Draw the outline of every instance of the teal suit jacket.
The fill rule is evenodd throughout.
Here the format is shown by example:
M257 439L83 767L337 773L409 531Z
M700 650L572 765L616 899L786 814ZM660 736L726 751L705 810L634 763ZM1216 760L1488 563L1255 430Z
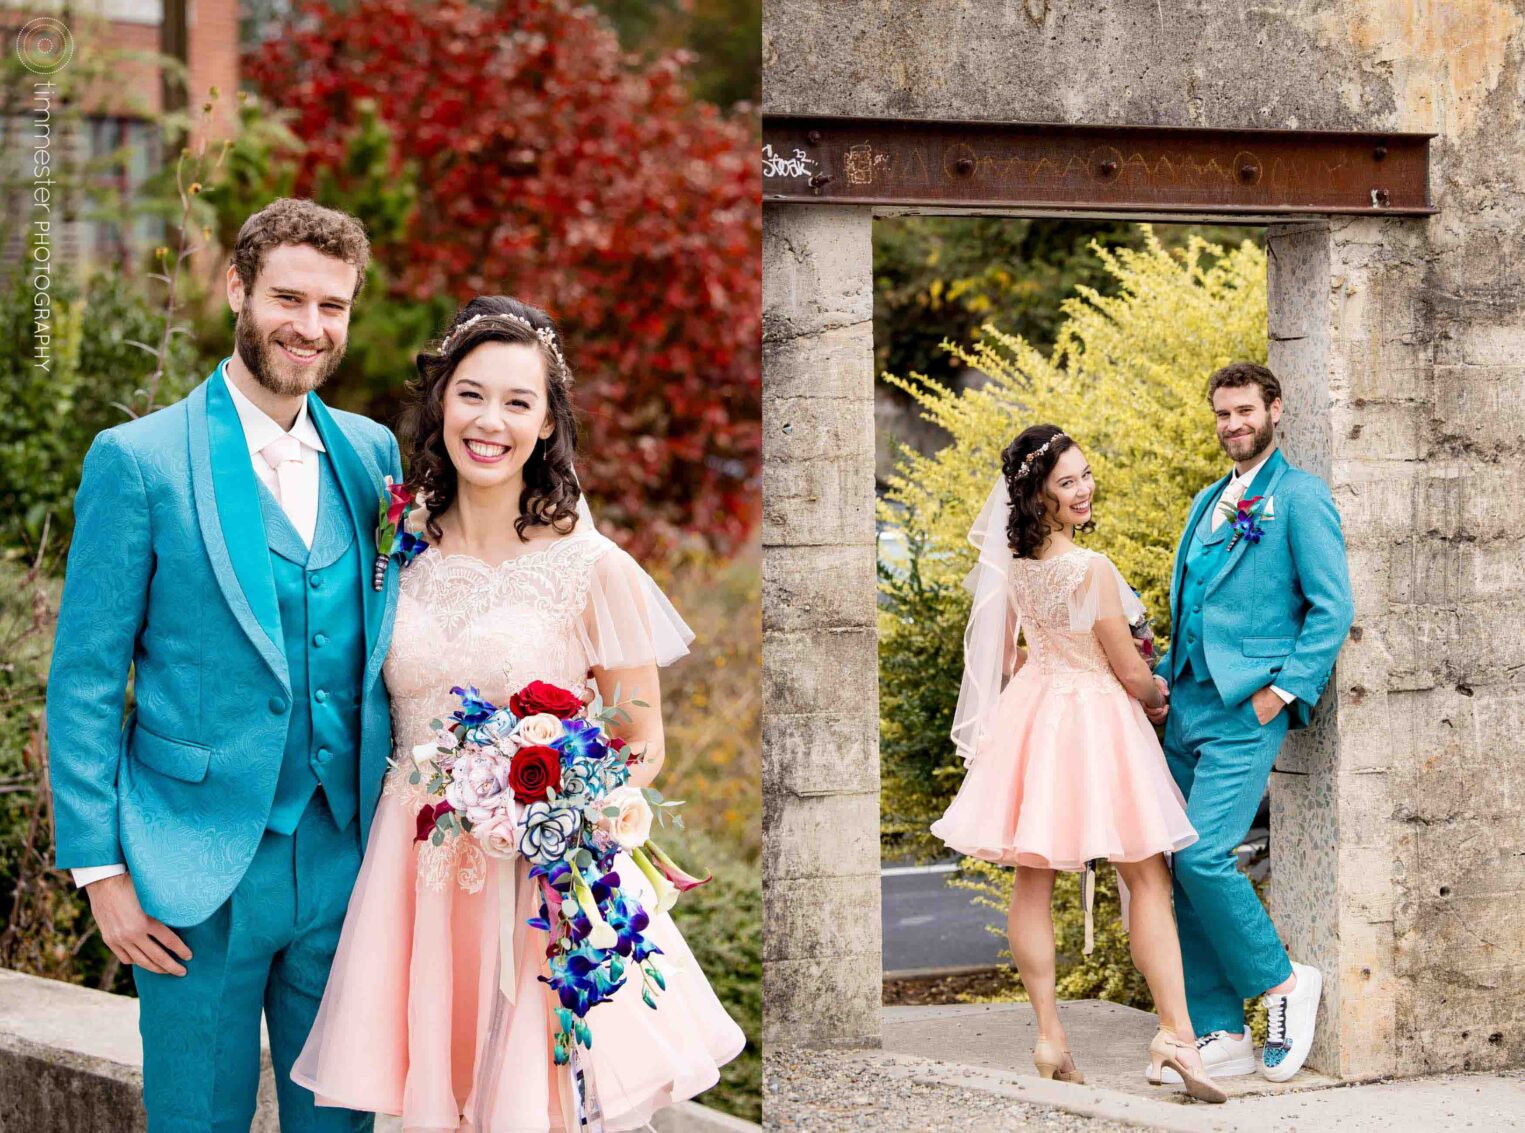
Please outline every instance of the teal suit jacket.
M1241 537L1207 586L1203 606L1203 643L1211 678L1226 705L1238 705L1259 689L1274 684L1297 697L1289 707L1292 727L1306 726L1332 672L1335 660L1350 628L1354 613L1341 522L1328 488L1320 478L1290 465L1278 448L1257 474L1245 495L1269 497L1274 517L1259 520L1265 534L1257 545ZM1197 495L1176 553L1171 589L1172 628L1184 625L1180 603L1189 541L1207 508L1214 506L1231 478L1227 474ZM1161 658L1156 670L1173 684L1186 652L1172 648Z
M209 410L209 388L225 380L217 371L178 404L99 433L88 452L75 502L76 523L61 601L46 703L58 869L126 862L145 911L170 925L197 925L219 907L240 881L264 834L282 760L292 699L273 576L253 471L238 419ZM361 416L330 410L312 393L307 407L327 451L362 547L360 576L365 636L359 763L359 833L364 846L391 750L390 713L380 673L395 614L398 566L391 561L380 593L371 582L377 514L386 475L401 479L398 445L389 430ZM130 667L134 675L135 710L122 719Z

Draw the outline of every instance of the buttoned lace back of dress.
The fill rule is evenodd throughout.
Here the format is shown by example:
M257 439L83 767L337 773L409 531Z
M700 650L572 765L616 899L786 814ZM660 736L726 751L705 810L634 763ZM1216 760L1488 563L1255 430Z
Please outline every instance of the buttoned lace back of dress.
M1079 547L1045 560L1014 558L1012 564L1012 583L1028 653L1027 665L1046 676L1063 676L1069 674L1097 674L1112 678L1112 671L1104 651L1092 631L1078 632L1071 631L1071 605L1097 553Z

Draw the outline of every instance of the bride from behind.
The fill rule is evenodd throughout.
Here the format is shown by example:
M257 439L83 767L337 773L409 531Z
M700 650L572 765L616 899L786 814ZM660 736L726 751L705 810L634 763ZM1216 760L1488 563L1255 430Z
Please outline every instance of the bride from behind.
M1082 871L1095 859L1109 859L1131 893L1129 935L1132 958L1149 985L1162 1024L1149 1049L1151 1081L1159 1085L1166 1065L1180 1075L1193 1098L1222 1103L1227 1095L1204 1073L1188 1011L1172 904L1171 879L1163 855L1197 840L1144 708L1161 708L1164 696L1135 645L1129 627L1145 610L1109 559L1074 542L1077 529L1091 524L1095 485L1088 462L1075 441L1051 424L1026 429L1002 453L1002 470L969 536L980 555L964 585L975 593L965 640L964 676L951 737L970 768L958 794L931 831L958 853L1016 868L1008 924L1010 948L1037 1019L1036 1065L1042 1077L1083 1083L1066 1040L1056 1001L1055 941L1050 907L1056 870Z

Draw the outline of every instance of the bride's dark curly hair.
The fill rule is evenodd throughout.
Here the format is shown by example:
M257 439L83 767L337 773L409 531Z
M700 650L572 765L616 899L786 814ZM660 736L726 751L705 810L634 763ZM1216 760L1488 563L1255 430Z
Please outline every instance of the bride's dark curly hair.
M578 433L569 394L571 375L562 357L539 338L532 328L557 329L545 311L507 296L476 296L456 313L444 336L431 349L417 355L417 374L407 387L402 431L409 458L408 487L427 496L427 530L436 541L443 535L436 521L455 503L458 486L457 472L443 442L443 399L450 380L463 358L488 341L536 346L545 362L548 412L555 428L550 437L537 443L523 470L524 483L515 530L521 539L531 526L548 526L565 535L575 525L577 504L581 494L574 470ZM517 316L513 318L481 318L453 335L451 331L477 316ZM563 346L558 332L554 342Z
M1027 428L1002 452L1002 470L1008 489L1010 509L1007 532L1008 544L1013 554L1022 558L1034 558L1050 534L1060 528L1046 513L1045 499L1053 499L1043 491L1046 480L1058 459L1077 443L1058 427L1050 424L1041 424ZM1027 457L1046 445L1050 447L1029 462L1025 474L1018 476ZM1077 531L1088 532L1094 529L1094 521L1089 520Z

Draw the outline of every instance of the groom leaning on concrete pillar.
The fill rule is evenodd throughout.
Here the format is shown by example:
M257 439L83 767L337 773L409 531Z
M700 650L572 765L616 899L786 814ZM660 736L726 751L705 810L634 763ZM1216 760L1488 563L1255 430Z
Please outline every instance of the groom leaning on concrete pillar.
M1353 606L1340 519L1328 489L1321 479L1290 465L1277 447L1276 431L1282 412L1280 383L1265 366L1236 362L1212 374L1208 389L1220 444L1235 466L1197 495L1176 554L1171 587L1172 643L1155 671L1170 700L1150 717L1166 723L1164 752L1200 840L1173 856L1175 904L1190 1015L1199 1034L1205 1068L1215 1078L1254 1073L1256 1066L1242 1001L1263 994L1268 1011L1268 1037L1258 1068L1271 1081L1287 1081L1301 1068L1311 1045L1322 981L1318 968L1291 962L1248 878L1238 870L1234 852L1253 820L1287 729L1307 726L1353 620Z
M47 709L59 868L74 869L107 945L132 970L139 995L148 1133L247 1133L254 1115L261 1059L260 1017L267 1017L283 1133L328 1133L370 1129L371 1116L321 1107L288 1077L322 996L391 745L389 710L380 676L396 595L396 567L389 565L382 588L372 586L376 519L386 474L401 480L397 443L388 430L362 417L327 409L314 393L339 364L370 249L356 219L305 200L282 199L243 224L226 277L227 298L236 315L235 352L180 403L100 433L85 459L49 681ZM129 669L134 671L135 710L122 722Z

